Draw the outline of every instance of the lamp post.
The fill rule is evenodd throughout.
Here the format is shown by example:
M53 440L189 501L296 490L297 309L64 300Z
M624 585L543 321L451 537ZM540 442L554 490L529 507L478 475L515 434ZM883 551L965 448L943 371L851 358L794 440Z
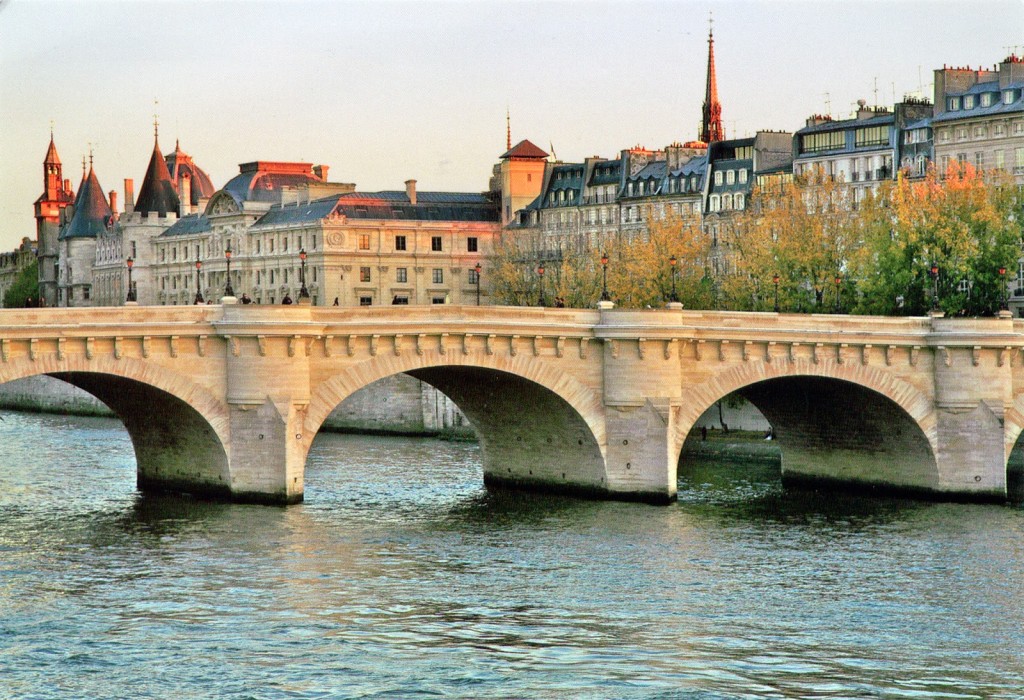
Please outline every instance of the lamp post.
M1007 289L1005 282L1006 267L1001 265L998 269L1000 284L1000 311L1004 311L1008 310Z
M600 260L603 268L603 283L602 288L601 301L610 301L611 299L607 287L607 268L609 259L606 253L603 253Z
M230 241L229 241L225 251L226 267L225 297L234 297L234 291L232 287L230 273L230 268L232 253Z
M676 285L677 267L678 259L673 254L669 259L669 263L671 267L672 289L670 301L674 302L678 302L678 298L676 290Z
M197 258L195 263L196 271L196 292L194 300L194 305L203 304L204 300L201 291L201 273L202 263L197 254Z
M474 268L476 275L475 279L476 283L476 302L477 306L480 306L480 293L481 275L482 267L480 262L477 262Z
M929 273L933 279L933 295L931 308L934 312L939 310L938 282L939 268L937 264L933 262L929 270Z
M835 313L841 313L841 286L842 280L841 276L837 275L834 280L836 287L836 300Z
M540 279L540 292L538 302L538 306L545 307L544 290L544 278L545 268L543 264L544 263L540 263L537 269L538 274Z
M305 249L301 248L299 253L300 263L300 285L299 299L309 299L310 295L306 286L306 261L307 255Z
M774 293L774 312L778 313L780 309L779 306L779 285L780 277L777 273L773 275Z
M126 302L136 302L137 300L132 277L132 273L134 262L134 260L130 255L126 261L128 272L128 289L126 298Z

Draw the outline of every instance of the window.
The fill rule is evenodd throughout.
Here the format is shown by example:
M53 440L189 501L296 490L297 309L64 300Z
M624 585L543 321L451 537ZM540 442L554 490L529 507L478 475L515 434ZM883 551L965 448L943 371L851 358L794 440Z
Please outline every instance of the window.
M372 296L359 296L359 306L372 306ZM273 303L273 301L270 302Z
M720 199L718 195L712 195L709 199L709 207L710 211L715 212L719 211L720 207Z
M973 109L975 105L975 99L973 95L968 95L963 98L963 105L964 109Z
M360 282L371 282L371 276L370 267L364 266L360 268Z
M726 174L726 183L730 185L735 184L735 171L729 170Z
M723 175L721 171L716 171L714 175L714 185L723 185Z
M735 196L735 207L738 211L744 209L744 195L741 193L737 193Z
M409 305L409 297L406 295L395 295L392 300L392 305Z
M888 144L889 138L889 126L876 126L857 129L855 133L855 146L858 147L884 145Z
M85 300L89 300L90 298L91 289L88 285L83 288L83 299Z
M283 238L282 245L282 251L287 251L288 249L288 244L289 240L287 236Z
M948 109L953 111L960 110L960 97L951 97L948 102Z
M261 241L260 239L256 239L255 244L255 250L256 254L260 254L261 252Z
M739 170L739 183L747 183L748 179L748 172L745 168Z
M478 237L467 237L467 252L478 252Z
M395 240L395 251L403 251L407 250L407 240L405 235L396 235Z
M358 244L359 250L370 250L370 239L369 234L359 234Z
M1015 168L1024 168L1024 147L1019 147L1015 149Z
M439 304L443 304L447 303L445 297L441 296L436 296L432 297L432 304L438 305Z
M980 105L983 107L990 107L993 103L993 93L983 93L980 97Z
M984 169L984 152L975 152L975 167L978 169Z
M403 267L396 268L396 282L401 283L407 283L408 279L407 274L407 268Z
M839 149L845 147L845 132L839 131L819 133L807 134L801 137L801 152L803 153L823 151Z
M480 275L475 268L469 268L468 284L479 284L480 280Z
M722 197L722 210L732 210L733 200L732 195L727 194Z
M985 133L985 128L981 126L977 126L974 128L973 135L977 138L984 137Z
M1005 151L1001 149L994 151L994 160L995 168L1000 169L1005 168Z
M274 284L275 272L274 270L270 270L269 279L270 277L270 284L272 285Z
M1014 100L1014 93L1013 89L1003 90L1002 97L1002 102L1007 105L1012 103Z
M442 251L442 236L433 236L431 239L431 250L436 252L438 251Z
M443 284L444 280L443 269L439 268L433 268L432 273L432 282L435 284Z

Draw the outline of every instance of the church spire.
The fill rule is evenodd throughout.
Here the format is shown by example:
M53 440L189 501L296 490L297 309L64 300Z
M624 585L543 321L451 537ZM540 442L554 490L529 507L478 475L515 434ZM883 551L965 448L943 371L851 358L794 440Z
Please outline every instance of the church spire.
M721 119L721 106L718 97L714 55L713 21L709 16L709 34L708 43L709 47L706 92L705 100L703 106L703 116L701 129L700 140L706 143L724 140L725 134Z
M506 150L510 151L512 147L511 139L510 120L510 112L507 107L506 114Z

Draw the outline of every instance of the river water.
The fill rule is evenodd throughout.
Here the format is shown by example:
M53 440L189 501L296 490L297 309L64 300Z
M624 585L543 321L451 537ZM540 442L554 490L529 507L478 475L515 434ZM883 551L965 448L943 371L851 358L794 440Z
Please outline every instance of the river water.
M0 413L0 698L683 698L798 697L832 698L1024 698L1024 508L943 504L782 491L776 470L766 466L702 464L683 473L679 503L668 508L485 491L476 444L321 434L307 464L305 504L284 508L206 503L184 498L142 496L134 490L134 460L127 434L116 420Z

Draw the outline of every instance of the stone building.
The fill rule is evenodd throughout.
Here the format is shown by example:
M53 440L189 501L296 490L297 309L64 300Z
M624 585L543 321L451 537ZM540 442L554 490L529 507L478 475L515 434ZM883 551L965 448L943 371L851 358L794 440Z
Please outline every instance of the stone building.
M31 239L24 236L19 247L10 252L0 253L0 306L2 306L5 295L24 270L30 266L37 258L37 248Z
M1024 57L1011 55L990 70L946 67L934 71L934 115L932 120L936 164L943 174L953 162L968 163L981 170L1002 170L1013 176L1018 184L1024 184Z
M39 262L39 276L41 304L45 306L54 306L57 302L57 276L59 251L58 244L58 237L64 209L73 203L74 197L69 180L63 178L61 162L51 133L51 138L43 164L43 175L44 191L33 205L37 228L36 238ZM83 182L85 173L83 163Z
M92 295L93 279L93 266L95 261L97 237L116 224L116 216L104 194L91 161L88 173L72 205L66 207L63 212L65 221L58 235L57 305L69 307L95 305Z

